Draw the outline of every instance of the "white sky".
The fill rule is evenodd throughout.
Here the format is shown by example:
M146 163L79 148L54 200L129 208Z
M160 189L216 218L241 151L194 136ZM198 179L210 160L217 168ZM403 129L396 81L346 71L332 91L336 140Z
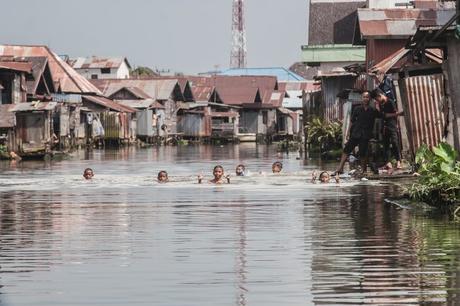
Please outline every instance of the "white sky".
M127 56L133 66L143 65L161 69L170 69L177 72L194 73L212 70L216 64L221 69L227 68L230 60L231 38L231 16L232 0L53 0L5 0L2 7L2 18L0 18L0 44L48 44L57 54L65 54L72 57L93 55L108 56L122 55ZM246 22L248 46L248 66L253 67L281 66L287 67L300 59L300 46L307 41L307 0L246 0Z

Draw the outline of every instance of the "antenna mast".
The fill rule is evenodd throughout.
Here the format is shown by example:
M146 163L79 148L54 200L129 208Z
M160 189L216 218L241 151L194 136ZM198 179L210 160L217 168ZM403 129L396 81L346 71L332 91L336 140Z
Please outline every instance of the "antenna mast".
M246 42L246 35L244 19L244 0L233 0L232 30L232 47L230 65L231 68L246 68L247 61L246 60L247 51Z

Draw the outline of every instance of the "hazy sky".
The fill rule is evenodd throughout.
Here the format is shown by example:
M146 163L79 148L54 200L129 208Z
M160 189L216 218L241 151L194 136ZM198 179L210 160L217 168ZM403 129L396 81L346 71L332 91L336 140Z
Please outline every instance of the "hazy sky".
M65 54L72 57L95 55L105 56L116 55L124 55L136 66L143 65L161 69L192 73L212 70L216 64L221 69L227 68L230 60L231 38L231 16L232 0L9 0L3 3L0 25L0 44L47 44L58 54ZM300 59L300 46L306 42L307 34L307 0L246 0L246 22L248 46L248 67L283 66L287 67Z

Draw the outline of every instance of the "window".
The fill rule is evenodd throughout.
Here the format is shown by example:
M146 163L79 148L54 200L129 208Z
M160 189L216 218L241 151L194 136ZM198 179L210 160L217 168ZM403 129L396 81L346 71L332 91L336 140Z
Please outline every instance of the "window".
M268 113L267 111L263 111L262 114L262 119L264 125L265 123L265 126L268 122Z
M91 74L91 79L98 79L98 75L94 74L92 76Z
M111 73L111 69L109 68L101 68L101 73L104 74L110 74Z

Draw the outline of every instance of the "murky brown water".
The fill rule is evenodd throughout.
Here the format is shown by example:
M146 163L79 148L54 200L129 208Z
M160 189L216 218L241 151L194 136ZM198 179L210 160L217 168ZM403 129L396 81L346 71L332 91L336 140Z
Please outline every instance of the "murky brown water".
M51 163L27 162L16 165L1 163L0 178L0 305L224 305L270 305L373 304L460 305L460 237L459 224L421 212L404 209L385 203L384 198L396 194L398 186L371 183L343 182L340 186L307 184L307 172L318 167L305 165L293 155L283 157L286 175L256 174L260 170L269 171L272 162L278 158L271 147L246 145L231 147L188 147L135 150L81 152L75 159ZM208 174L217 162L232 171L240 161L246 163L254 176L234 180L233 184L224 186L196 185L195 174ZM167 169L173 182L162 186L152 180L160 169ZM94 168L97 177L91 182L82 181L81 174L86 166Z

